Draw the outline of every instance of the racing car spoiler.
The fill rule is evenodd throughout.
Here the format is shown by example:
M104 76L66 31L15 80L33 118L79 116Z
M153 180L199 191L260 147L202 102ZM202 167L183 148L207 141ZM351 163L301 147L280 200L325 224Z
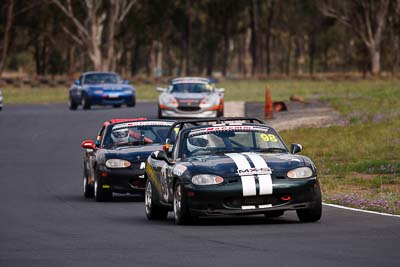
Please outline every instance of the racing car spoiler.
M184 126L184 125L189 124L194 126L198 126L202 123L207 123L214 122L218 124L231 121L242 121L252 123L266 124L263 121L257 118L253 117L216 117L218 118L198 119L184 120L178 121L171 125L169 129L167 135L168 140L173 130L178 127L178 132L180 132Z

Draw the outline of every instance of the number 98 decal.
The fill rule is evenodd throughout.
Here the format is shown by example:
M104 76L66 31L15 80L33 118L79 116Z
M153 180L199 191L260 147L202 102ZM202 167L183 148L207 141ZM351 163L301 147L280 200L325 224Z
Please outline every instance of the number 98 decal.
M264 133L260 134L260 136L263 141L270 142L277 142L277 140L276 136L272 134L267 134Z

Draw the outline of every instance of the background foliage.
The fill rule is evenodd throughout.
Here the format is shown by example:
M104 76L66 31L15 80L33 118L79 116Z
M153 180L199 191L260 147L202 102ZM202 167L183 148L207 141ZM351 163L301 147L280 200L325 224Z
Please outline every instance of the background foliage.
M23 74L40 75L73 74L96 68L93 62L90 27L95 19L105 15L104 24L100 24L102 32L99 48L104 57L108 69L120 72L129 77L140 74L151 76L206 75L235 77L252 76L264 77L273 74L293 75L320 72L359 72L368 73L371 68L370 50L356 30L361 29L350 27L327 12L323 12L326 5L350 15L371 22L373 32L378 16L378 8L387 3L387 11L384 15L384 28L379 48L381 70L396 73L399 67L400 1L394 0L345 0L341 1L293 0L200 0L138 0L134 1L90 0L85 1L75 0L4 0L0 6L0 52L4 46L4 39L8 21L12 24L8 40L8 50L4 59L6 71L18 71ZM114 4L123 2L127 5L132 2L128 12L121 22L110 28L113 15L111 11ZM73 20L60 9L56 2L66 6L70 2L74 17L88 30L86 35L88 42L79 30ZM99 6L94 17L89 16L87 5L90 1ZM7 16L10 4L14 5L11 19ZM111 58L104 56L111 50ZM363 16L367 10L369 16Z

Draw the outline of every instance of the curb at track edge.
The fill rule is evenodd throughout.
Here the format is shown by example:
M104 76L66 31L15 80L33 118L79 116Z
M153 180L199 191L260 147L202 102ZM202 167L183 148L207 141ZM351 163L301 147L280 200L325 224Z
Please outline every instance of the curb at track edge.
M355 211L372 214L386 216L400 218L400 215L384 213L373 211L365 210L354 208L342 206L340 205L324 203L323 201L323 205L331 207L343 209L348 210Z

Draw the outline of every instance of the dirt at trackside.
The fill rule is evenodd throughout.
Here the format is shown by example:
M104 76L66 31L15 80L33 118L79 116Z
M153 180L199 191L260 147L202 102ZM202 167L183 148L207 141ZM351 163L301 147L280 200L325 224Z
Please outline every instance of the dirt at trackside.
M306 103L289 101L285 101L288 111L274 112L273 115L273 119L266 119L264 116L264 102L247 102L245 105L245 115L251 117L257 117L265 120L266 123L278 130L285 130L303 127L325 127L335 125L346 125L348 122L340 113L331 107L326 102L319 100L310 100Z

